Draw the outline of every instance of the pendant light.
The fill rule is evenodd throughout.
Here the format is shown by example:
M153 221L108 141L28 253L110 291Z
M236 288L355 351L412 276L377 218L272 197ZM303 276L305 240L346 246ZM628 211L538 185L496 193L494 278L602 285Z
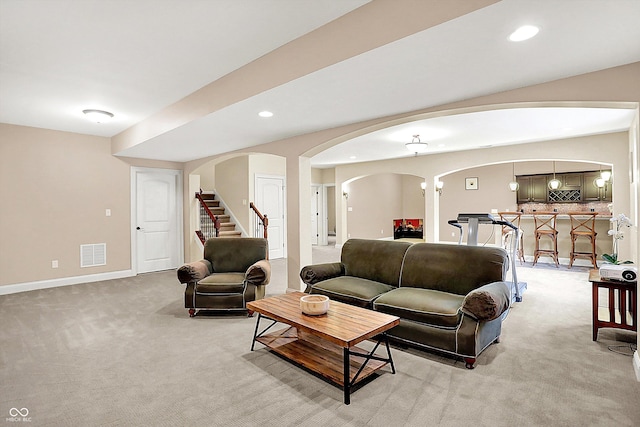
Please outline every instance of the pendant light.
M515 163L512 163L512 176L513 180L508 184L510 191L515 192L518 190L519 186L519 184L516 179L515 172Z
M555 161L553 161L553 179L548 182L548 188L551 190L556 190L561 187L561 182L557 179L556 178L556 174Z
M602 169L602 165L600 165L600 174L595 180L594 178L594 183L595 187L599 188L603 188L605 185L606 181L608 181L608 179L605 179ZM609 174L609 179L610 177L610 172Z

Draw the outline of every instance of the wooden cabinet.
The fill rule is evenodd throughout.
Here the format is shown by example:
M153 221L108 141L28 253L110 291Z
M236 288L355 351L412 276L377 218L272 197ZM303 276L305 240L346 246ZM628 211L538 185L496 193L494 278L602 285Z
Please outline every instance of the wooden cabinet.
M519 187L517 194L517 203L566 203L603 201L608 202L612 201L612 185L611 181L605 183L604 188L598 188L594 183L595 179L600 177L600 171L594 171L590 172L573 172L560 174L556 174L556 178L561 182L561 186L556 190L548 190L547 185L549 180L553 178L553 174L535 175L525 175L516 177Z
M595 185L594 181L601 176L599 171L595 171L593 172L585 172L583 175L583 182L582 199L584 202L597 201L605 201L609 202L612 201L612 187L611 182L605 182L605 186L603 188L599 188Z
M530 176L518 176L517 180L519 187L517 194L517 203L521 203L534 202L543 203L547 201L547 175L532 175Z
M582 187L583 183L583 173L564 173L566 174L557 175L557 177L561 182L561 186L558 190L567 191L576 190L580 191Z

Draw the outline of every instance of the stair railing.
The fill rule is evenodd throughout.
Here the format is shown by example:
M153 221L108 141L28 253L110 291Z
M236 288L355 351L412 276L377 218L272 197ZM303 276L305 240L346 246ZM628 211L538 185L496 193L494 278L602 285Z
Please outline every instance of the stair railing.
M259 211L253 202L250 202L250 207L254 213L254 236L258 237L261 233L266 240L268 237L268 225L269 221L266 214L264 215Z
M202 196L202 191L195 193L195 198L199 200L200 222L200 230L195 232L203 244L205 243L206 239L219 236L220 222L217 216L212 213Z

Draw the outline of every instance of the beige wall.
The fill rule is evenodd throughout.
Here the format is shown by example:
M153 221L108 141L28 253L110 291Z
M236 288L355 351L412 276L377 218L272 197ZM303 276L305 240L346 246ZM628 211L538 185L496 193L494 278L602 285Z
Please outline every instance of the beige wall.
M237 156L229 159L215 165L215 181L216 185L215 190L217 197L222 200L228 209L228 214L232 214L240 225L247 230L249 222L248 202L249 192L249 156Z
M0 220L0 285L13 284L125 270L130 270L130 165L110 154L110 139L56 131L0 124L0 199L2 203ZM80 268L80 244L107 243L107 262L105 266ZM60 268L52 269L52 260L58 260ZM111 209L111 217L105 215L106 209Z
M402 175L402 218L416 218L425 220L425 209L424 196L420 184L424 182L424 178L412 175Z
M402 202L403 196L402 175L396 174L376 174L352 181L348 184L347 219L349 225L348 232L350 238L371 238L376 239L393 237L393 218L402 218Z

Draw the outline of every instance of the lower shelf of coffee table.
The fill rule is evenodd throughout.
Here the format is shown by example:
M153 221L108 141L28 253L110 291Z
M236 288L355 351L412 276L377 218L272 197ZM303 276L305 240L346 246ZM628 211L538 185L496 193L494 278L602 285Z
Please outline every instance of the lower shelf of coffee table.
M255 339L274 352L309 370L314 372L342 387L344 386L344 375L343 348L313 335L300 331L293 327L291 327L258 337ZM358 377L356 383L360 382L387 364L388 363L370 359ZM366 358L350 355L350 382L352 380ZM370 351L357 347L352 347L351 351L366 354Z

